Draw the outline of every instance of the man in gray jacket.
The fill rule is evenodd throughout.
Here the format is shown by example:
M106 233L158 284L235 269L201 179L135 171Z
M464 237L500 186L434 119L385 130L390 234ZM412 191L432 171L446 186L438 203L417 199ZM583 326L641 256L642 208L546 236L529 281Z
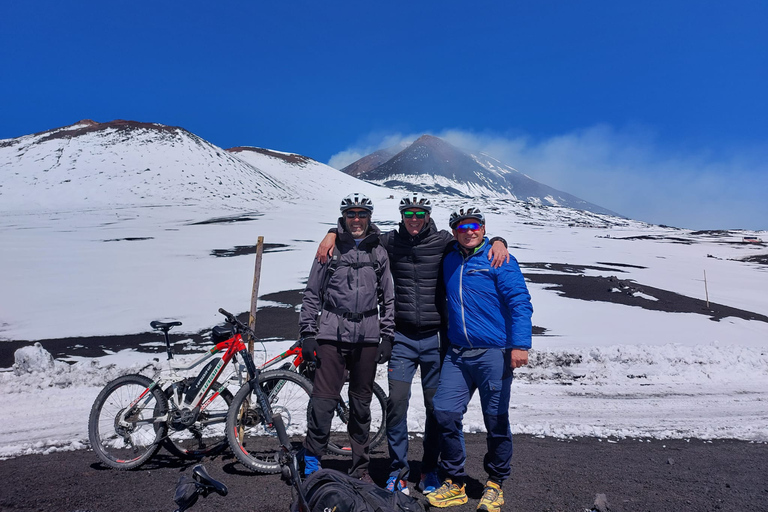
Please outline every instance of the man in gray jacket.
M376 365L387 362L390 358L394 333L394 292L387 251L379 243L380 230L370 221L374 206L368 197L355 193L342 199L334 256L325 265L314 260L304 293L300 318L300 331L303 339L302 354L307 361L317 361L305 449L305 475L318 470L329 439L332 417L344 382L345 370L349 372L349 402L350 414L348 429L353 458L350 475L368 480L370 409Z

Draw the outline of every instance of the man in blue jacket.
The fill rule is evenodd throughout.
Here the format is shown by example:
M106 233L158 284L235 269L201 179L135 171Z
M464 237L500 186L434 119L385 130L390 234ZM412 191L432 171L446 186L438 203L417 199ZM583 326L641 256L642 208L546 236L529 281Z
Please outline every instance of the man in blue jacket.
M453 212L449 222L457 241L443 261L443 275L446 291L449 348L442 367L438 389L433 402L435 415L441 434L441 468L445 474L444 484L427 498L432 506L447 507L466 503L464 462L466 458L462 434L463 417L475 389L479 391L484 420L487 431L487 453L484 460L484 467L489 476L478 510L497 512L504 502L502 484L509 476L513 447L508 413L513 369L526 365L531 344L531 319L533 311L529 293L517 261L512 257L509 264L494 268L488 262L489 241L485 236L485 218L479 208L470 206Z

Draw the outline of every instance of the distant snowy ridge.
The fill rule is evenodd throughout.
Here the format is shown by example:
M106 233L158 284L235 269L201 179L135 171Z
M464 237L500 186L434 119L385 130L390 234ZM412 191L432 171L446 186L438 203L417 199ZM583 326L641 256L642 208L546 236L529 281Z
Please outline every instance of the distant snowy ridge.
M324 190L335 191L340 179L352 192L361 182L325 165L300 155L282 154L273 151L238 148L226 151L181 128L123 120L101 123L85 120L69 126L22 137L0 141L0 210L24 211L110 207L125 205L144 206L176 204L211 205L242 209L271 204L277 200L296 201L303 197L314 198Z
M242 161L259 169L273 180L289 187L293 195L284 198L288 201L305 201L309 199L314 199L326 192L331 196L330 200L336 205L344 195L358 191L368 194L374 197L391 195L391 191L382 188L362 181L305 156L266 149L253 147L237 147L226 150Z

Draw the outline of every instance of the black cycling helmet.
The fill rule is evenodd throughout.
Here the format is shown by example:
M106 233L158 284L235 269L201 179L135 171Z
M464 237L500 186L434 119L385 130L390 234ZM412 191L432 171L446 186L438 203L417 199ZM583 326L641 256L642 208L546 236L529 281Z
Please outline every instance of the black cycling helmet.
M348 194L341 202L340 208L341 214L352 208L362 208L372 213L374 208L372 201L366 195L359 193Z
M479 208L475 206L464 206L451 213L449 220L450 229L455 229L458 224L464 220L471 218L479 220L481 224L485 225L485 219L483 214Z
M431 213L432 209L432 204L429 198L425 197L420 193L416 192L408 195L402 198L399 204L399 211L402 212L407 209L412 208L418 208L426 211L427 213Z

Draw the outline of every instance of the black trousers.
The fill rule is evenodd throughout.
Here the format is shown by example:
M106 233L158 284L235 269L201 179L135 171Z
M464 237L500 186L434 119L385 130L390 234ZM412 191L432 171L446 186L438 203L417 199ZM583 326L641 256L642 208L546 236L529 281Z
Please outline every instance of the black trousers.
M320 458L324 453L328 444L333 416L345 379L345 372L349 371L349 406L350 418L347 426L353 456L352 465L349 474L359 478L367 471L370 459L369 450L369 432L371 420L370 406L372 397L372 390L377 366L376 359L378 344L341 343L336 341L318 340L317 356L318 360L313 385L312 401L308 423L308 429L305 446L308 453Z

